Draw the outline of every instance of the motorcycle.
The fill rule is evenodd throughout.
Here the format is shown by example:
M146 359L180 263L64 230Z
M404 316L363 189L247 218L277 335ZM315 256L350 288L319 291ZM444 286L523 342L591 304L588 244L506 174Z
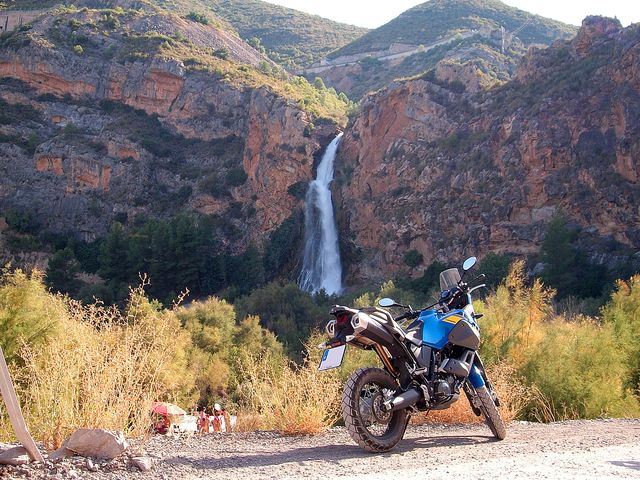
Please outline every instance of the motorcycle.
M403 437L412 414L448 408L459 399L461 391L465 394L476 416L482 415L496 439L501 440L506 437L506 426L498 410L500 401L488 378L479 354L480 330L477 321L483 316L474 312L471 292L486 285L480 282L485 278L482 274L468 282L464 281L466 274L477 263L474 256L464 261L462 276L456 267L442 271L439 278L441 292L437 302L427 307L415 310L409 305L402 305L389 298L379 299L378 306L359 309L336 305L329 312L336 317L327 324L326 330L331 339L320 346L325 349L318 369L325 370L338 367L342 362L347 345L376 352L385 368L361 368L352 373L345 384L342 397L342 414L346 427L354 441L367 451L384 452L393 448ZM404 313L394 318L388 310L391 306L402 308Z

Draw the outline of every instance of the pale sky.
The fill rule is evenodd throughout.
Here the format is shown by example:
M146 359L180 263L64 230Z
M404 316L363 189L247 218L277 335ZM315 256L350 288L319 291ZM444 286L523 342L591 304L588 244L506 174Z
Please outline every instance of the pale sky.
M278 4L317 15L337 21L370 28L375 28L391 20L407 9L424 2L424 0L272 0L265 0L271 3ZM576 25L580 25L583 18L589 15L601 15L618 18L624 26L640 21L640 0L502 0L507 4L529 12Z

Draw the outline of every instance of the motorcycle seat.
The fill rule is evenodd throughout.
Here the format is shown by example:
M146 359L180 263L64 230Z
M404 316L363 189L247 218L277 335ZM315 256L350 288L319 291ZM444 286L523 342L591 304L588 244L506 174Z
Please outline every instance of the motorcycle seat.
M375 307L363 308L361 312L367 313L371 317L377 321L388 331L397 338L404 339L406 335L405 331L395 322L393 318L388 311Z

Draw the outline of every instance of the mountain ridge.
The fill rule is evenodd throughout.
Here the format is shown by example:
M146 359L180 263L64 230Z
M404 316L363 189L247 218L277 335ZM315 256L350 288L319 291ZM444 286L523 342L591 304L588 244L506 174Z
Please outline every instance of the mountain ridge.
M636 206L640 198L640 145L638 141L640 97L640 26L623 29L617 21L600 17L588 17L574 40L557 42L551 48L530 50L514 79L487 92L469 94L434 76L394 82L389 87L364 98L361 111L346 130L340 159L342 180L339 190L342 231L349 231L354 243L345 242L346 257L364 259L351 265L352 282L409 272L402 255L415 249L425 261L414 272L434 261L448 261L489 251L526 256L535 255L549 221L557 210L565 212L576 227L580 227L586 250L596 258L629 259L640 247L640 237L632 226L640 223Z

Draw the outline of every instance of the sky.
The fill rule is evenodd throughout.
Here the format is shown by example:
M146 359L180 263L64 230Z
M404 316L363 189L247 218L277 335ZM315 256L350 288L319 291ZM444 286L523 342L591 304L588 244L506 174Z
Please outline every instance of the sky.
M369 28L375 28L391 20L407 9L424 2L424 0L273 0L266 1L314 14L337 21ZM580 25L583 18L589 15L601 15L618 18L624 26L640 21L640 0L502 0L507 4L529 12L575 25Z

